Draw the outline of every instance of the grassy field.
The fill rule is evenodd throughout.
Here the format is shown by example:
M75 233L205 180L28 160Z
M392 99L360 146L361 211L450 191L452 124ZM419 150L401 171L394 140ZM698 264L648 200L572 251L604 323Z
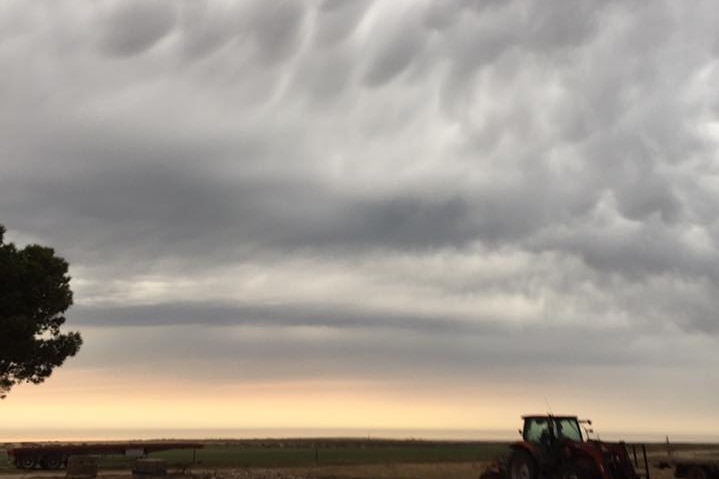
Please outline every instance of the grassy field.
M150 457L165 459L171 467L185 467L195 463L193 468L208 468L301 467L411 463L452 463L486 461L507 452L507 443L485 442L392 441L374 440L258 440L254 441L205 442L205 448L194 450L178 450L153 453ZM100 469L128 469L134 459L109 455L99 458ZM17 471L14 467L1 460L0 472Z
M217 468L244 467L272 467L401 463L466 462L488 460L505 452L506 444L488 443L438 443L404 442L373 444L371 441L359 444L337 441L318 444L295 442L290 444L279 442L260 445L252 444L208 444L204 449L197 449L195 458L198 467ZM184 465L193 463L193 451L186 450L155 452L152 456L165 459L171 464ZM122 457L108 457L101 461L101 467L126 467L129 462Z

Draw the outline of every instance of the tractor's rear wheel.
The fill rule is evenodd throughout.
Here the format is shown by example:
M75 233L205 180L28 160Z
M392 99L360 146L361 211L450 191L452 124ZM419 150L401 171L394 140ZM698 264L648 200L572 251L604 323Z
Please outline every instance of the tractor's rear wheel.
M559 479L595 479L597 476L587 465L575 463L568 463L563 466L560 470Z
M521 449L515 449L510 455L508 461L508 479L537 479L538 475L538 471L537 464L533 457L526 451Z

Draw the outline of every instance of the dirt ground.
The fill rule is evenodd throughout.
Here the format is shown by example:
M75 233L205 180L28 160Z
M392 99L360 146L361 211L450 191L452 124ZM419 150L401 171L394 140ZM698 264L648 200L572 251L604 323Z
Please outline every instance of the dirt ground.
M168 479L478 479L486 464L481 462L465 463L403 464L365 465L351 466L331 466L304 468L258 469L224 469L212 471L195 471L186 475L172 474L167 476ZM0 479L64 479L65 475L55 472L34 472L18 474L0 474ZM103 471L100 475L100 479L132 479L130 472L112 471ZM650 471L651 479L673 479L673 473L672 469L662 470L654 468Z
M343 466L329 466L306 468L290 468L268 469L255 468L249 469L224 469L212 471L195 471L186 475L174 474L167 475L167 479L477 479L484 468L484 463L474 462L472 463L394 464ZM56 472L39 472L35 471L28 473L13 473L0 475L0 479L65 479L64 474ZM98 476L102 479L131 479L132 475L128 472L114 471L104 471Z

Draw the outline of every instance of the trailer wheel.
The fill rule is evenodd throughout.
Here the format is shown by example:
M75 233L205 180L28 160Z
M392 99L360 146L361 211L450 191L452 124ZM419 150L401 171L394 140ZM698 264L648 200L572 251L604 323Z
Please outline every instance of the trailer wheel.
M693 465L689 470L687 474L687 479L707 479L707 471L702 466L698 465Z
M43 458L42 463L45 469L60 469L63 464L63 459L61 456L54 455L48 456Z
M31 456L25 456L18 459L18 464L20 468L27 469L32 469L36 467L37 462L35 458Z

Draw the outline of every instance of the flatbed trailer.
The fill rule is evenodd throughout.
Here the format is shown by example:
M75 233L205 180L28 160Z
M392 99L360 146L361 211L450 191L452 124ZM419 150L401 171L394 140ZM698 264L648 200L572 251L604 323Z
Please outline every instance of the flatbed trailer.
M145 442L58 444L26 445L13 448L7 450L8 457L18 469L60 469L66 465L68 457L79 455L123 455L129 457L143 457L153 452L181 449L198 449L203 447L202 443L182 442Z

